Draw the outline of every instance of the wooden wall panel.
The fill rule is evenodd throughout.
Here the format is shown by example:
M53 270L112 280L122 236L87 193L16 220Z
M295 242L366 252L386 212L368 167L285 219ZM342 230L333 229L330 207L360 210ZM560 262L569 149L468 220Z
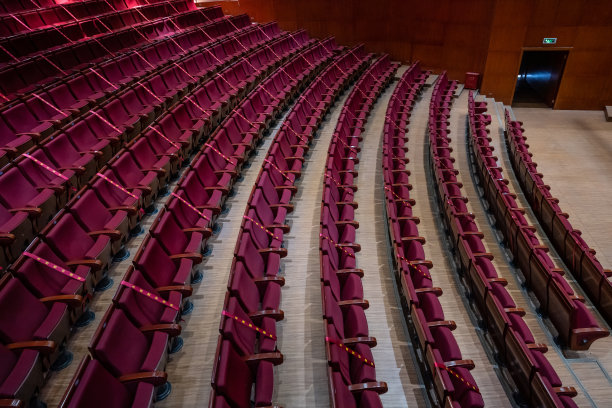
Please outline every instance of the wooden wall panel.
M612 31L612 0L439 0L435 1L411 0L242 0L208 2L204 5L220 4L227 14L249 13L258 22L277 21L282 29L289 30L304 28L313 36L320 38L333 35L339 44L352 45L363 42L370 52L388 52L395 59L406 63L421 59L423 66L436 72L447 70L451 78L463 80L466 71L480 72L482 76L481 91L506 103L511 102L523 47L541 47L543 37L558 37L557 47L572 47L557 99L556 108L571 109L599 109L605 104L612 105L612 82L610 78Z

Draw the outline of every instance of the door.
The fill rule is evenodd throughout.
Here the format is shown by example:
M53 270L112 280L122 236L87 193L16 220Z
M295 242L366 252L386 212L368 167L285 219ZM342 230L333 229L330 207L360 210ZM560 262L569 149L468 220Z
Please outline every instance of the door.
M568 54L568 50L524 50L517 80L513 102L513 106L538 107L553 107L562 77Z

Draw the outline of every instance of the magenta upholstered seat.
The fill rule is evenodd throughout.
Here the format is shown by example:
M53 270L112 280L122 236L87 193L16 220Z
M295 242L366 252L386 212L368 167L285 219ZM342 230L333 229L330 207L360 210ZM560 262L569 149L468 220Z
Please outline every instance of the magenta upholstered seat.
M4 345L0 345L0 398L16 398L27 403L35 393L37 388L43 386L43 377L42 354L34 349L22 348L18 348L14 350L10 350Z
M57 205L55 195L53 190L44 188L40 190L17 168L13 167L0 176L0 201L6 208L11 209L24 208L24 211L35 217L39 217L43 224L49 220L57 210Z
M198 255L200 254L207 239L212 233L211 229L206 229L194 227L183 229L178 223L170 211L165 211L159 215L155 223L151 226L150 233L168 253L173 255L187 253Z
M172 255L168 254L156 239L153 238L143 243L144 248L136 256L133 262L135 267L145 274L145 275L155 287L159 287L176 285L183 286L190 283L194 262L201 259L201 254L180 254Z
M83 407L100 408L110 407L123 408L148 408L153 406L154 394L154 385L143 381L127 384L122 383L104 368L101 363L86 356L80 366L62 402L61 406L68 408L79 408Z

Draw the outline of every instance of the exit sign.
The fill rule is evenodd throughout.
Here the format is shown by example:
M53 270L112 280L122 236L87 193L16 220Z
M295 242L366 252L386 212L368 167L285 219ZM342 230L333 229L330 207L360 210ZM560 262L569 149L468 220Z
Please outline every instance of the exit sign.
M557 38L544 38L543 40L543 44L556 44L557 40Z

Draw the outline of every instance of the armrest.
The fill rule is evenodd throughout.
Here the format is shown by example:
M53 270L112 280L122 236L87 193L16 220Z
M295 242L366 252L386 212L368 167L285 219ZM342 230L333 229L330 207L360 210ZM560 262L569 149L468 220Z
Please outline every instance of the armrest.
M277 254L282 258L283 258L287 256L287 249L285 248L262 248L264 249L259 249L258 252L263 255L272 253L273 254Z
M456 367L465 368L469 370L472 370L475 366L475 365L473 361L468 359L469 360L456 360L445 362L444 361L444 365L448 368L451 368Z
M351 393L360 393L366 391L373 391L379 394L383 394L383 393L387 392L388 388L386 382L368 382L366 383L352 384L347 387Z
M38 207L21 207L17 208L12 208L7 210L11 213L23 212L27 212L30 215L40 216L42 213L42 209Z
M101 235L106 235L110 237L113 241L119 240L121 237L121 232L118 230L97 230L99 231L94 231L88 232L88 235L95 237Z
M358 344L365 344L371 347L375 347L377 345L377 341L375 337L354 337L352 338L346 338L341 340L342 343L347 346L350 346Z
M358 203L353 201L354 202L350 202L340 201L341 202L336 202L336 205L341 206L348 205L356 209L358 208Z
M416 236L418 237L401 237L401 241L404 242L417 241L421 243L421 244L425 244L426 241L424 237L420 237Z
M408 264L414 266L419 265L423 265L430 269L433 268L433 264L432 261L428 260L413 260L411 261L405 260Z
M266 225L265 228L269 230L274 229L280 229L284 232L282 233L289 233L290 229L289 225L285 224L269 224L271 225Z
M203 259L203 255L202 254L193 252L194 253L185 253L170 255L170 259L173 260L189 259L190 260L196 264L200 263Z
M361 248L361 247L359 244L355 243L340 243L335 245L341 249L346 248L350 248L355 252L360 252Z
M220 186L208 186L203 188L205 189L203 190L208 191L220 190L224 193L222 194L225 195L229 194L229 188Z
M281 287L284 286L285 282L285 278L284 277L276 276L263 276L265 277L257 278L253 279L253 282L259 286L259 284L266 284L266 285L271 282L279 284Z
M505 287L508 283L506 279L505 278L497 277L495 278L489 278L488 281L490 283L498 283Z
M359 222L355 220L340 220L342 221L337 221L334 223L338 226L340 226L351 225L357 229L358 227L359 229Z
M250 355L245 358L245 362L248 364L255 364L261 361L271 362L275 365L280 365L283 361L283 355L279 352L273 352L269 353L262 353Z
M134 206L119 206L115 207L111 207L107 209L112 212L115 211L125 211L129 213L127 214L132 216L138 214L138 211L136 207Z
M52 303L59 302L64 303L68 306L72 308L77 308L82 306L84 300L82 295L71 295L65 294L67 295L61 295L51 296L38 299L44 303Z
M192 295L193 289L190 285L170 285L168 286L164 286L158 287L157 286L156 291L160 293L160 294L174 291L176 292L180 292L183 297L188 297Z
M4 398L0 398L0 407L5 408L21 408L24 406L22 401L18 399Z
M351 274L355 274L359 276L359 277L363 277L364 276L364 272L362 269L358 269L354 268L356 269L340 269L336 271L336 274L341 276Z
M525 316L526 313L524 309L519 307L515 307L517 308L504 308L504 312L508 314L516 314L520 316Z
M93 271L97 271L101 269L102 267L102 261L101 261L97 259L79 259L81 260L77 260L69 261L65 263L67 267L76 266L85 266L90 267Z
M193 227L189 228L184 228L182 231L186 233L193 233L191 232L199 233L203 234L205 238L209 237L212 235L212 231L210 228L196 227Z
M419 293L432 293L436 295L438 297L442 295L443 293L442 289L438 287L428 287L424 288L415 288L415 292L418 294Z
M14 234L10 233L0 233L0 244L6 245L10 245L11 243L15 241L16 237Z
M495 259L494 258L492 254L487 252L488 253L473 253L474 257L482 257L491 260Z
M570 386L564 386L562 387L553 387L553 391L557 394L559 395L563 395L573 397L577 395L577 392L575 388Z
M341 301L337 302L338 306L342 307L340 308L345 308L351 306L359 306L363 308L363 309L367 309L369 307L369 303L367 300L361 299L352 299L354 300L349 300Z
M213 212L213 214L220 214L221 210L221 207L219 206L197 205L199 206L194 206L199 210L209 210Z
M418 225L419 223L420 225L420 218L418 217L397 217L398 221L406 220L407 221L411 221Z
M533 350L538 351L542 353L546 353L548 350L548 348L546 344L540 343L532 343L530 344L526 344L526 345L529 350Z
M165 384L167 381L167 373L163 371L152 371L150 372L141 372L124 375L119 377L118 380L123 383L145 382L154 386L159 386Z
M173 323L161 323L159 324L155 324L140 326L139 330L144 333L156 332L157 331L162 332L167 334L171 337L175 337L180 335L182 328L179 324Z
M478 231L465 231L461 233L461 234L465 236L476 236L482 239L484 238L484 234L482 232Z
M28 349L37 351L44 355L48 355L52 353L56 348L56 344L54 341L44 340L36 340L34 341L25 341L7 344L6 348L10 350L19 350Z
M532 248L535 250L540 250L547 253L549 252L549 247L547 245L543 245L542 244L538 245L534 245Z
M263 318L266 317L273 318L274 320L279 321L284 319L284 313L282 310L278 309L265 309L267 310L262 310L254 312L249 313L249 317L253 319Z
M286 208L288 213L289 213L293 212L294 208L293 204L270 204L269 207L272 208Z
M277 190L289 189L292 193L296 193L297 191L297 187L292 185L290 186L280 185L282 186L277 186L273 187Z
M427 322L427 324L429 328L436 327L444 327L448 328L452 331L456 329L457 326L455 321L451 320L445 320L443 321L437 321Z

